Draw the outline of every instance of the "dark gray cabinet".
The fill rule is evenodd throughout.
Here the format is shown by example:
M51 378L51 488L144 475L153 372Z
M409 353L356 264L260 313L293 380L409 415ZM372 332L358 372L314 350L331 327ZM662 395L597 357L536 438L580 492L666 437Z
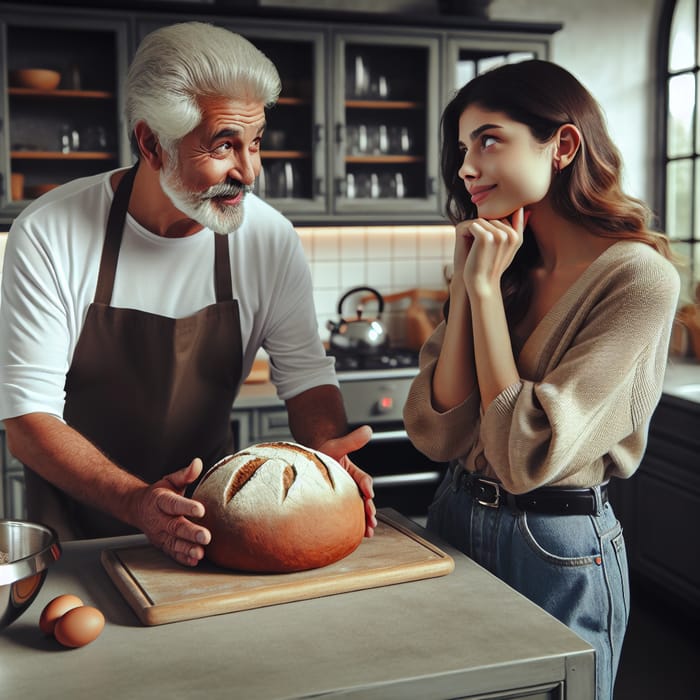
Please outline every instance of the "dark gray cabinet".
M121 104L119 84L127 65L127 20L89 15L79 11L50 8L40 12L24 6L22 11L0 5L0 49L4 68L0 73L0 83L3 95L0 142L0 171L2 175L0 194L0 209L8 218L19 212L29 201L52 187L76 178L116 167L128 157L128 148L121 122ZM41 86L27 81L26 69L48 70L57 74L58 84Z
M298 224L379 222L398 223L440 222L444 194L439 176L439 121L442 109L457 87L473 75L497 63L533 56L548 57L550 38L559 25L489 22L461 27L458 18L392 18L348 13L259 12L237 12L235 19L213 6L196 12L175 12L135 11L0 3L0 59L5 67L0 73L2 133L0 143L0 216L7 224L41 189L79 176L129 164L131 158L123 123L122 86L129 60L142 37L159 26L185 20L201 20L225 26L246 36L275 62L284 84L279 102L268 114L268 127L263 146L263 172L256 185L258 193ZM28 91L10 83L10 71L23 67L53 68L62 74L57 89ZM22 186L12 197L11 173Z
M700 531L700 473L698 457L700 453L700 403L664 394L651 422L647 451L637 473L627 481L614 480L610 498L624 528L631 573L672 600L691 607L700 614L700 550L696 541L696 533Z

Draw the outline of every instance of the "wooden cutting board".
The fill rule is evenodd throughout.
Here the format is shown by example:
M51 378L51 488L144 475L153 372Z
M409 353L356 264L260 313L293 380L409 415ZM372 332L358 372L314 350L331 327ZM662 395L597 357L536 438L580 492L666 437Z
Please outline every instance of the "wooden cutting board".
M378 525L373 538L365 539L351 555L329 566L308 571L283 574L254 574L225 570L204 562L194 568L182 567L151 545L104 549L101 556L103 566L122 595L144 625L156 625L364 589L446 575L454 569L454 561L450 556L406 527L401 521L407 522L395 511L386 509L377 512Z

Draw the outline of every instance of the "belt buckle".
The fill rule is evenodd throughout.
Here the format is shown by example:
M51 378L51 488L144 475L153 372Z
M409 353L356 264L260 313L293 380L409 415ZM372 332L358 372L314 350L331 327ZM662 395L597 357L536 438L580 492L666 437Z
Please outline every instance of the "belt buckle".
M475 497L477 503L483 506L493 508L499 508L501 501L501 484L498 482L493 480L482 478L477 478L476 484L479 491ZM493 497L487 501L482 490L483 485L487 485L493 489Z

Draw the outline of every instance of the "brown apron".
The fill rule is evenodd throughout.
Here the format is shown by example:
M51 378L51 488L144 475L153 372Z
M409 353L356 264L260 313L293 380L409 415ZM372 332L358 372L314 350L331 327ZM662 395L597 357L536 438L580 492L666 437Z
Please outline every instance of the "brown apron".
M175 319L141 311L110 306L122 234L137 165L123 177L116 190L108 220L94 301L89 307L66 381L65 420L120 466L150 483L189 464L194 457L202 457L205 469L234 449L230 416L242 371L242 345L238 302L232 296L231 270L227 235L214 235L216 302L187 318ZM111 536L131 533L136 530L105 514L73 500L26 468L28 517L54 526L63 539Z

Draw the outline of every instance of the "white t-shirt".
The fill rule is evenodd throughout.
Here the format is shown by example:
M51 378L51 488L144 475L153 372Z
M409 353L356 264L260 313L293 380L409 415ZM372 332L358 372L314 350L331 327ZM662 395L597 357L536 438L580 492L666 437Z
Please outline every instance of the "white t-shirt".
M108 212L113 198L109 172L73 181L36 200L23 211L11 228L5 254L0 302L0 419L43 411L62 418L65 397L64 382L90 304L94 297ZM243 377L247 376L259 348L264 348L271 359L271 378L282 401L321 384L337 384L332 358L326 357L319 335L309 268L296 232L287 219L253 194L245 196L245 217L240 228L228 236L234 298L238 299L243 347ZM127 214L111 306L141 310L173 318L186 317L215 302L214 273L214 233L208 228L184 238L164 238L150 233Z

